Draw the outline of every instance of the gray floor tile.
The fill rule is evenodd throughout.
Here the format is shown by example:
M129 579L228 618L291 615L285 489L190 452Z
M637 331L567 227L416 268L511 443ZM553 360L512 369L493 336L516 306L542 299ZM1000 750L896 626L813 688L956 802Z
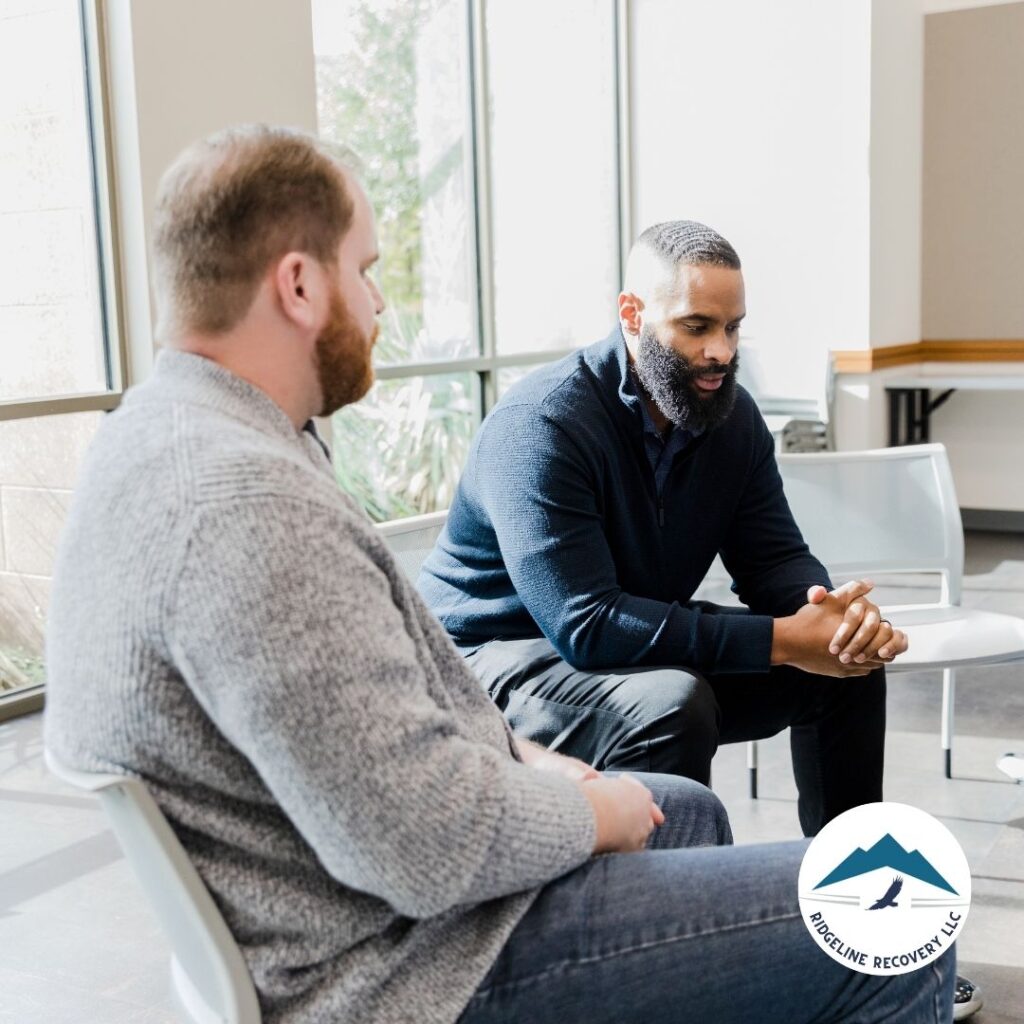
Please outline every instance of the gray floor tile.
M181 1018L175 1013L171 1004L143 1007L102 996L90 991L61 983L48 974L31 974L0 966L0 1024L180 1024Z
M1020 909L1024 910L1024 828L1024 819L1017 819L1015 823L1001 829L997 839L983 860L973 866L976 873L992 880L1011 880L1017 884L1003 887L1003 891L1019 900ZM1024 960L1024 933L1020 940L1020 949Z
M61 846L87 841L98 834L107 831L107 826L101 815L82 816L77 810L69 812L65 822L53 821L39 822L30 811L20 807L16 813L0 800L0 875L12 868L48 855Z
M68 914L51 912L13 913L4 917L0 930L3 937L4 967L28 975L44 973L54 984L140 1007L159 1005L169 996L169 957L166 944L155 927L143 928L135 921L132 928L123 927L124 917L115 906L103 916L73 920Z
M975 981L982 989L986 1001L984 1009L972 1019L972 1024L1021 1024L1024 1020L1024 987L1019 969L968 960L961 958L960 970Z

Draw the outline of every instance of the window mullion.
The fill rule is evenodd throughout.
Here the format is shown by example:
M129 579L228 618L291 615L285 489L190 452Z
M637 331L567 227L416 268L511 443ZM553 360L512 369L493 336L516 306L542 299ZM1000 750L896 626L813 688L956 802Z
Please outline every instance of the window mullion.
M481 355L490 362L496 355L494 299L493 246L491 206L491 185L489 107L487 75L486 22L485 0L468 0L469 36L469 64L472 80L470 125L473 161L473 221L477 285L477 319ZM496 375L490 366L481 372L481 417L485 416L497 400Z
M84 87L88 132L94 215L96 226L97 274L107 387L114 393L127 387L125 371L127 365L126 338L121 316L121 292L118 272L116 218L110 170L112 159L110 144L105 40L101 0L80 0L79 9L82 32Z
M615 62L617 106L616 118L618 153L619 243L619 274L620 284L624 281L626 262L634 235L633 182L632 83L631 15L630 0L610 0L614 8L615 26Z

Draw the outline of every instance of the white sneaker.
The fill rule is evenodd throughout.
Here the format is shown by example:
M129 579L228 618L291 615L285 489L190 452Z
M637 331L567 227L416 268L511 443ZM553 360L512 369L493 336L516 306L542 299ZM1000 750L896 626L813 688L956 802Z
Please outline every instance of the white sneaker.
M983 998L980 989L967 979L958 975L956 981L954 1000L954 1021L966 1020L983 1007Z

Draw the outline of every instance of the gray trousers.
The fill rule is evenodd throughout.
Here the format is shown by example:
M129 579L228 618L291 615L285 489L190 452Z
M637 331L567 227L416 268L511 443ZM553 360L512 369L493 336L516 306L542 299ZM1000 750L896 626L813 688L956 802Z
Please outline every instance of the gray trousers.
M882 800L886 682L883 668L865 677L843 680L811 675L784 665L766 673L705 676L683 666L612 668L592 672L578 671L562 659L546 638L494 641L462 652L515 732L543 745L589 762L600 770L613 769L681 775L706 785L710 783L710 766L719 744L767 738L789 727L794 771L799 793L798 812L804 835L814 835L833 817L854 806Z

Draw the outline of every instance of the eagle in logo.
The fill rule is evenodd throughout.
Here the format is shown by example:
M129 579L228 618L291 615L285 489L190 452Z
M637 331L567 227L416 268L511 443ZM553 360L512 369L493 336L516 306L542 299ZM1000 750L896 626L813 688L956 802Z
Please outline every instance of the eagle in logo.
M882 897L871 906L866 909L871 910L876 910L898 906L896 899L903 886L903 878L897 875Z

